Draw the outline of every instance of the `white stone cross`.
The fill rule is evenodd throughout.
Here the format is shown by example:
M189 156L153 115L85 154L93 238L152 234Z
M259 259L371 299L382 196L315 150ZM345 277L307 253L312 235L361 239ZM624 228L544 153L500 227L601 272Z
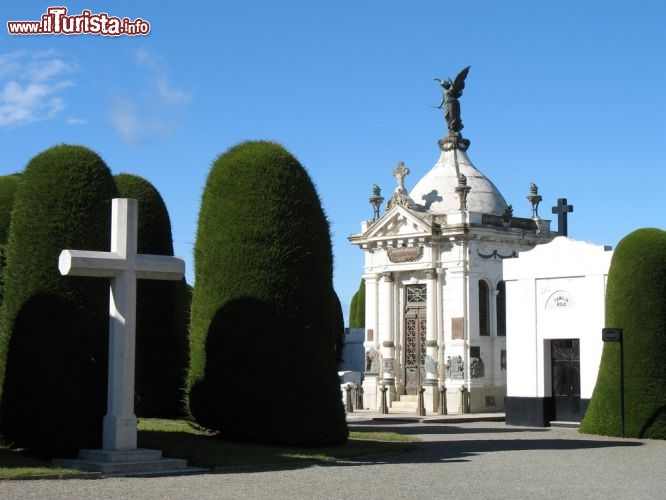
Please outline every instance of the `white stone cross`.
M183 278L185 266L182 259L170 256L137 254L137 227L138 205L135 199L112 199L111 252L75 250L63 250L60 255L58 267L62 275L111 278L109 314L110 318L107 409L103 422L103 449L108 451L135 450L137 446L137 421L134 410L135 339L136 317L136 279L177 280Z

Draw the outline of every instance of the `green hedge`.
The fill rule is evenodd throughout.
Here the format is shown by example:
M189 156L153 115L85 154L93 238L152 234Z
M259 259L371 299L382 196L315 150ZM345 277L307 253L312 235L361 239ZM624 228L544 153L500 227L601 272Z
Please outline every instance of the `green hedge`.
M644 437L666 439L666 337L666 232L658 229L640 229L630 234L620 241L613 255L609 272L606 295L606 326L624 328L625 420L625 436L630 437ZM620 434L620 393L619 389L620 363L619 343L605 343L596 384L590 403L580 427L581 432L616 436Z
M135 391L136 395L135 412L140 417L172 417L184 414L184 389L189 357L187 330L189 304L187 286L184 279L180 281L139 280L137 285L136 366ZM138 253L173 256L172 232L169 214L160 194L152 184L139 176L128 174L119 174L114 177L120 197L137 199L138 203Z
M315 189L306 171L292 155L277 143L259 141L240 144L217 158L211 169L202 198L195 252L195 277L190 335L191 349L189 406L192 414L200 424L218 431L226 439L288 445L318 445L343 443L348 435L336 371L334 311L331 298L333 262L328 224Z
M81 146L59 145L40 153L28 163L16 194L7 250L6 284L0 319L0 376L4 378L0 415L1 431L6 441L48 455L64 454L86 447L99 447L101 443L101 425L106 405L108 322L108 281L88 278L62 277L57 269L58 257L62 249L108 250L110 243L110 201L117 193L111 173L101 158L94 152Z

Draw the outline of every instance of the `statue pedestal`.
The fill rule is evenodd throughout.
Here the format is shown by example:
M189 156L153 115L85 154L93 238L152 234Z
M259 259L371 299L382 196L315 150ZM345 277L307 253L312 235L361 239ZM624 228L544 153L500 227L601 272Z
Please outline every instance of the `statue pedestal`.
M424 395L424 407L428 413L438 413L440 404L440 399L439 386L437 380L432 381L428 380L424 385L425 390Z
M375 373L365 373L362 385L364 398L363 402L365 408L376 410L379 408L379 394L377 380L379 376Z
M471 143L470 140L464 138L460 135L448 135L438 141L439 148L443 151L449 151L454 149L458 149L464 151L468 149Z

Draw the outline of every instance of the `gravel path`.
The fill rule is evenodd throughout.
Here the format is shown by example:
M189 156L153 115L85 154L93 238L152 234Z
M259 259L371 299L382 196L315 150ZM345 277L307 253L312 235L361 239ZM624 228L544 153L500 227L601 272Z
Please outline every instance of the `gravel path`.
M227 469L221 472L198 475L154 478L109 478L93 480L28 480L0 481L0 499L182 499L292 499L296 498L341 499L429 499L451 497L480 499L485 498L666 498L666 441L618 439L579 434L575 429L548 428L540 429L507 426L503 423L485 422L450 424L357 420L349 424L354 428L391 430L415 435L423 439L419 451L364 460L321 465L301 465L291 468Z

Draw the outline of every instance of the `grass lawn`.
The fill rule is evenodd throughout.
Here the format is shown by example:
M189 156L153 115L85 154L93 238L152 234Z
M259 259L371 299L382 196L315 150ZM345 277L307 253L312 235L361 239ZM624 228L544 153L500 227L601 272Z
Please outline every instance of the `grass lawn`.
M139 419L138 447L161 449L165 457L185 458L189 465L212 468L235 466L291 463L334 460L409 451L416 449L418 443L415 438L394 433L378 432L350 432L350 438L346 444L336 447L298 448L271 446L224 442L183 420ZM0 446L0 479L30 476L61 476L73 471L52 467L49 462L40 460L4 446Z

